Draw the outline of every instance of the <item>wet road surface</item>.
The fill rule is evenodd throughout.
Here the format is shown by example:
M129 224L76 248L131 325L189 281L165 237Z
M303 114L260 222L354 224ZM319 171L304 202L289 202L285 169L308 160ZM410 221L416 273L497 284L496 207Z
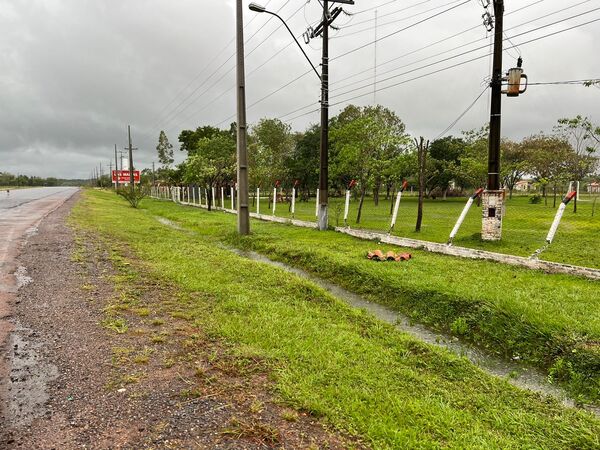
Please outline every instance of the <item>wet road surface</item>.
M11 314L11 305L14 300L18 287L18 278L16 258L28 235L36 232L36 227L43 218L57 208L78 191L78 188L66 187L48 187L5 191L0 191L0 380L8 377L8 366L6 361L8 338L14 327L9 321ZM6 394L0 387L0 399L4 398Z

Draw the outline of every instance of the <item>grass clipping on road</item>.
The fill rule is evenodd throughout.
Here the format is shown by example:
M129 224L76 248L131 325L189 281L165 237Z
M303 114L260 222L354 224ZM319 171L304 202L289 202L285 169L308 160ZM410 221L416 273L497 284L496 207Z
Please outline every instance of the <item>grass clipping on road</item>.
M212 235L219 227L207 214L203 233L186 233L162 225L147 211L134 210L112 193L87 191L72 213L72 220L78 226L98 233L132 249L152 275L175 284L184 292L193 293L197 304L184 304L195 326L219 338L240 355L264 358L269 362L274 387L281 399L291 406L309 412L336 427L363 438L377 448L599 448L600 423L589 414L565 408L553 401L512 387L505 381L489 376L462 358L421 343L360 311L350 308L310 282L273 267L244 259L217 246Z

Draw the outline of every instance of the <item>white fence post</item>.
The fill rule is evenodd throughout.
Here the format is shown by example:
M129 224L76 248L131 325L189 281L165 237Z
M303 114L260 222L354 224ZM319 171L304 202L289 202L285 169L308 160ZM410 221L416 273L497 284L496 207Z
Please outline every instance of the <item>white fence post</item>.
M350 198L351 191L349 190L346 191L345 201L344 218L344 222L346 226L348 226L347 221L348 216L349 212L349 208Z
M233 187L230 188L231 200L231 210L234 210L234 192L235 192Z
M273 199L272 214L274 217L276 210L277 192L277 187L274 188Z
M292 191L291 208L292 217L294 217L295 211L295 203L296 191L295 186Z
M221 208L224 209L225 209L225 203L224 205L225 200L224 193L224 188L222 185L221 190Z
M315 213L315 217L318 217L319 211L319 199L320 191L318 188L316 191L316 204Z
M395 226L402 195L402 191L398 191L394 207L394 209L389 233L391 233L393 230Z
M256 194L256 211L257 215L260 215L260 189L261 188L257 187Z

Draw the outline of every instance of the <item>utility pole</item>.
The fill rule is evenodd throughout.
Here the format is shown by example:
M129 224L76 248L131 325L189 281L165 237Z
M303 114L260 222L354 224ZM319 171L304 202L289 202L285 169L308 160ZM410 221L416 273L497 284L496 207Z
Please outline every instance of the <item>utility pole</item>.
M237 40L237 150L238 208L238 232L241 236L250 234L248 180L247 145L246 112L245 83L243 16L243 0L237 0L236 22L237 28L236 34Z
M321 231L327 230L328 226L328 152L329 116L328 112L329 102L329 44L329 9L328 0L323 0L323 8L322 55L321 94L321 121L320 154L319 199L320 203L318 219L318 226Z
M137 150L137 148L133 148L132 143L130 125L128 125L128 142L129 144L127 148L128 152L129 163L130 187L131 192L133 193L135 189L134 178L133 152L133 150Z
M322 32L322 63L321 86L321 133L320 156L319 197L318 229L322 231L327 230L328 226L328 152L329 144L328 140L329 132L329 28L331 24L337 17L342 12L342 8L335 8L332 15L329 10L329 3L335 3L354 4L354 0L323 0L323 18L322 23L318 26L313 35L317 35Z
M118 190L119 188L119 169L117 153L117 146L115 143L114 147L115 155L115 175L116 173L115 182L115 189Z
M504 0L494 0L494 49L491 88L491 105L490 120L487 187L482 196L483 210L482 233L482 240L491 241L497 241L501 239L502 231L502 221L504 213L504 191L500 190L500 158L501 124L502 84L503 79L502 68Z

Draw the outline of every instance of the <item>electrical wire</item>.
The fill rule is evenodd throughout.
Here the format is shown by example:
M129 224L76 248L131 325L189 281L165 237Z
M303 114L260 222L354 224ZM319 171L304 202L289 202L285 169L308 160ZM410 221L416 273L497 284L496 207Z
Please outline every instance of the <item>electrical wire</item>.
M416 22L405 27L388 34L348 51L329 59L332 61L339 59L362 49L373 45L384 40L400 33L414 27L433 19L449 12L453 10L470 2L472 0L466 0L447 9L425 18Z
M490 88L488 84L484 89L466 109L443 131L433 140L437 140L443 136L449 131L454 128L455 125L474 107L483 95Z
M185 87L178 91L172 99L161 109L157 115L159 118L169 107L169 106L175 102L179 96L195 83L222 54L231 44L235 42L235 35L221 50L217 52L214 56L204 67ZM245 24L244 29L245 30L258 16L254 16L252 19ZM265 7L269 4L273 0L267 0ZM158 122L151 127L154 128L158 125ZM252 39L253 35L246 41L248 42ZM220 69L221 65L217 70ZM230 57L228 60L232 59Z
M384 74L390 73L447 53L487 39L488 38L480 38L469 42L429 56L395 68L379 73L380 76ZM537 31L563 22L575 18L600 10L600 7L581 13L535 28L523 33L517 34L513 36L509 36L505 34L507 40L513 47L511 48L519 48L511 40L511 38L519 37L524 34ZM509 31L548 17L572 8L578 5L574 5L548 14L512 27L505 31ZM346 88L371 79L371 77L367 77L344 85L332 90L332 92L341 89ZM489 45L485 45L472 50L473 51L487 47ZM345 79L355 78L356 75L351 75ZM374 69L371 68L361 72L364 73ZM579 4L586 3L591 0L587 0ZM395 60L403 57L403 55L395 58Z
M164 120L167 124L175 117L184 110L177 112L182 105L193 96L222 68L236 55L235 51L220 65L198 86L186 96L173 108L167 114L164 118L159 120L157 124ZM269 22L274 16L270 16L268 20L254 33L249 38L245 39L245 44L248 44ZM288 0L276 11L279 12L292 0ZM221 76L217 81L223 80L224 76ZM235 41L235 36L230 42Z
M452 69L487 57L491 54L488 53L445 67L396 83L378 88L377 92L387 90L409 82L422 79L426 77ZM600 17L592 20L560 30L519 43L518 45L522 46L563 33L568 31L600 21ZM329 107L335 106L355 100L362 97L372 95L372 91L370 91L365 93L356 95L334 103L330 103ZM296 116L291 119L284 120L285 122L289 122L317 111L318 110L312 110ZM280 120L293 113L288 113L278 117ZM305 109L313 105L314 103L309 104L297 110ZM343 94L340 94L334 97L340 97Z
M407 16L387 22L383 22L377 25L377 28L383 28L387 26L399 23L440 9L457 3L462 0L454 0L447 3ZM370 27L348 33L346 33L342 36L337 37L336 39L340 39L354 36L361 33L373 30L376 27L372 26ZM405 11L419 5L414 5L403 9L396 11L399 12ZM344 27L347 29L359 24L354 24ZM370 21L374 21L374 19L370 19Z
M236 65L233 65L229 70L216 80L193 100L179 110L167 120L166 119L167 126L178 116L184 112L196 102L215 87L227 76L235 69ZM218 95L203 106L200 110L196 111L185 119L184 121L188 121L195 115L205 109L219 99L231 91L228 88L227 90ZM269 35L253 48L250 52L246 53L246 57L250 55L268 40L282 25L281 22ZM291 20L296 14L300 12L303 6L301 6L290 16L285 20ZM288 0L281 9L292 0ZM236 54L234 54L227 60L229 61ZM198 91L200 89L196 89L194 93Z

